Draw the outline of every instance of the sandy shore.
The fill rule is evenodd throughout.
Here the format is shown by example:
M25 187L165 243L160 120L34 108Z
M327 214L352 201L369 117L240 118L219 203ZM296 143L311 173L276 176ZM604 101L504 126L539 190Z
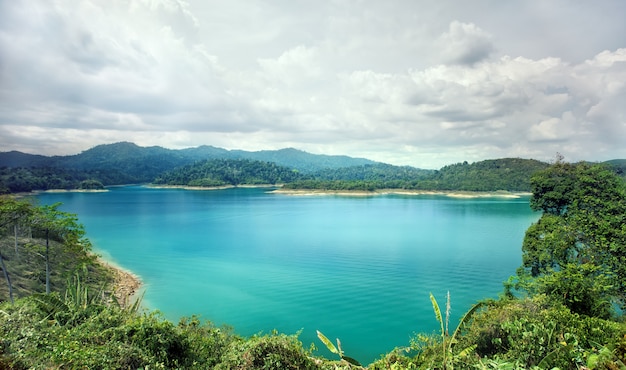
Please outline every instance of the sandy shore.
M274 188L281 185L262 184L258 185L230 185L217 186L207 187L197 186L175 185L159 185L150 184L144 186L146 187L158 189L173 189L196 190L221 190L235 188Z
M106 189L51 189L47 190L35 191L32 193L60 193L71 192L88 193L92 193L107 192L110 190Z
M485 198L490 197L513 198L518 198L531 195L531 193L521 192L510 192L506 191L486 192L456 191L438 191L416 190L392 189L383 189L372 191L321 190L313 189L276 189L270 193L299 196L313 196L317 195L322 196L326 195L347 196L361 196L365 197L369 196L388 195L405 195L409 196L430 195L435 195L459 198Z
M206 187L196 186L174 185L156 185L151 184L147 185L144 185L144 187L152 188L157 189L172 189L195 190L220 190L234 188L234 186L230 185L218 186Z

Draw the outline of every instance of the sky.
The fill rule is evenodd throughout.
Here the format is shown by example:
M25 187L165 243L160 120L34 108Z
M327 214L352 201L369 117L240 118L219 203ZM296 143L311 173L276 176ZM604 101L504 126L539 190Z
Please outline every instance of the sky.
M160 146L173 149L210 145L228 149L271 150L292 147L312 153L361 157L392 164L435 169L451 163L509 157L553 160L558 152L568 161L626 159L626 3L622 0L573 1L557 0L458 0L334 0L218 1L196 0L28 0L22 1L0 0L0 151L17 150L33 154L56 155L77 154L96 145L127 141L143 146Z

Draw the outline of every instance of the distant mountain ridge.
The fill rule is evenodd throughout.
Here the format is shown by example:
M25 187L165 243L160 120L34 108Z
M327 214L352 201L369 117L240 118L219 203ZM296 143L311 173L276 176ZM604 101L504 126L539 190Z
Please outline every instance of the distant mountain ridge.
M344 156L318 155L291 148L276 150L251 151L237 150L228 150L207 145L191 148L177 150L164 148L159 146L141 147L131 142L118 142L120 143L98 145L79 154L64 156L53 156L49 157L18 152L0 152L0 167L43 167L69 169L112 170L133 175L132 182L149 182L164 172L202 160L213 159L245 159L270 162L306 173L310 173L324 169L330 169L378 163L367 159Z
M206 145L197 147L177 150L163 148L158 146L141 147L129 141L97 146L75 155L49 157L12 151L0 153L0 193L25 192L36 190L89 188L137 183L158 183L170 185L207 186L253 184L283 184L290 188L332 190L370 190L388 188L425 190L508 191L530 191L530 178L536 171L546 168L550 164L531 159L513 158L490 159L471 163L464 162L445 166L438 170L426 170L408 166L396 166L366 159L339 155L316 155L292 148L258 151L230 150ZM605 162L623 177L626 171L626 160L618 159Z

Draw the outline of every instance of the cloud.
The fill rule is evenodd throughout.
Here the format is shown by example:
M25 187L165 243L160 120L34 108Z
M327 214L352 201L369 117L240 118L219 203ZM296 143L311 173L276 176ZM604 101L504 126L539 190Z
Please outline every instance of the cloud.
M345 154L433 169L457 161L514 156L532 157L549 160L558 150L572 160L626 157L621 138L626 136L625 110L626 48L623 38L608 31L624 28L617 12L625 7L616 0L594 6L559 7L532 0L521 4L482 0L468 6L450 0L426 5L407 0L390 3L371 1L322 2L311 5L282 1L267 3L140 0L102 2L61 0L54 2L0 2L0 148L48 154L71 154L98 144L124 140L176 148L206 144L252 150L294 147L318 153ZM598 35L579 33L577 26L588 27L589 19L604 19L595 25ZM576 42L576 51L561 47Z
M443 60L449 63L471 65L481 61L489 57L493 50L492 36L472 23L462 23L456 20L450 23L448 31L441 35L437 41L440 44Z

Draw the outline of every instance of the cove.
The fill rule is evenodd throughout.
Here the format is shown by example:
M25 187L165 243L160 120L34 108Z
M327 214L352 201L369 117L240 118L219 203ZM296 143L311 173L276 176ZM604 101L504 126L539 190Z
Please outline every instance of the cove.
M434 333L438 327L429 298L431 291L444 306L446 292L450 291L452 307L451 327L455 326L462 314L477 300L497 296L502 290L502 284L521 263L521 248L524 232L540 216L530 210L528 198L481 198L461 199L430 195L411 196L381 195L369 197L321 196L289 196L268 193L268 189L242 188L208 191L197 191L126 186L115 187L104 193L43 193L37 196L41 204L63 203L61 209L78 215L96 252L140 276L145 284L144 306L161 311L173 323L183 316L199 315L202 319L231 326L241 336L274 330L290 334L301 331L300 338L305 348L314 342L322 355L334 358L315 337L318 329L332 339L339 337L346 354L366 364L398 346L406 346L415 333Z

